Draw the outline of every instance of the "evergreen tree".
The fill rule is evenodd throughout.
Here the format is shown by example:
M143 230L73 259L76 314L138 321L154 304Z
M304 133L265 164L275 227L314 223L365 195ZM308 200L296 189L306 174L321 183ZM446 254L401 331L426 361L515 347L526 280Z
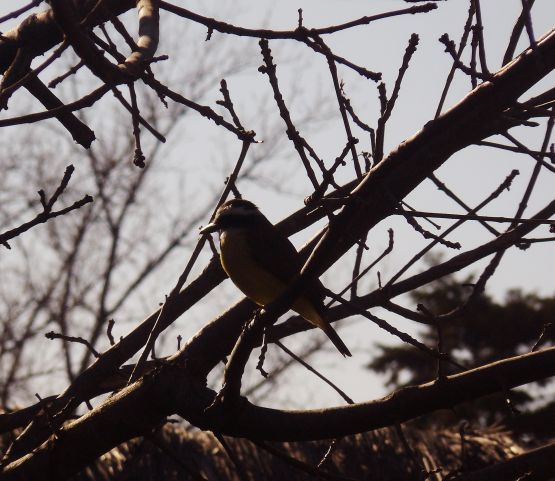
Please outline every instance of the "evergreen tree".
M413 293L412 300L425 307L425 311L439 317L443 347L443 351L457 361L467 366L475 367L508 357L530 352L541 337L541 345L545 346L555 341L555 331L552 324L555 318L555 297L543 297L516 289L508 291L503 303L499 303L486 294L480 295L454 316L441 319L442 315L455 311L467 301L471 287L469 278L462 283L452 276L445 278L426 289ZM524 389L499 394L468 403L455 409L456 418L464 418L489 425L498 421L517 430L533 431L535 435L553 436L555 405L553 398L555 383L548 380ZM387 384L394 388L424 383L437 378L438 368L437 362L426 354L407 345L389 346L379 344L380 354L369 363L368 368L385 375ZM429 346L437 345L438 331L432 322L421 329L420 336ZM443 371L447 375L456 373L458 368L443 362ZM441 422L445 422L452 417L448 412Z

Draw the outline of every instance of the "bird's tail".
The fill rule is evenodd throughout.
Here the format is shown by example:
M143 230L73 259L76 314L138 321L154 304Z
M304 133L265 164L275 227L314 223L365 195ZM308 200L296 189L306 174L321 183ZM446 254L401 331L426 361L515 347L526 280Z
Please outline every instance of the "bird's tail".
M330 324L326 320L320 326L330 340L343 356L351 357L352 355L348 348Z
M329 323L326 318L324 305L317 302L309 301L306 297L302 297L293 304L293 309L308 321L323 330L334 345L342 355L351 357L351 353L339 336Z

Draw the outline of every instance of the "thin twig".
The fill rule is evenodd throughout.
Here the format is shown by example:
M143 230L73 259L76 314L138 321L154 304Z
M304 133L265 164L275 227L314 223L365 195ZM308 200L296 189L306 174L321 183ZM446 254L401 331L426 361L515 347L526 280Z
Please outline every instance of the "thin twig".
M533 352L537 350L545 340L548 333L552 328L553 327L553 323L551 322L547 322L542 325L542 330L537 340L531 350L531 352Z
M100 358L100 353L93 347L89 341L81 337L70 336L53 332L55 331L51 331L47 333L46 332L45 337L50 340L59 339L68 342L72 342L81 344L85 345L96 358Z
M392 228L388 229L389 239L388 245L379 257L374 260L371 264L364 269L341 290L338 295L342 296L352 287L353 283L358 281L365 275L377 264L393 250L394 242L394 232ZM325 306L329 307L335 302L332 298L331 301ZM355 300L354 299L351 295L351 300Z
M286 125L286 133L288 137L292 142L300 157L308 177L312 184L315 190L319 187L314 171L306 154L304 147L307 143L302 137L294 125L280 90L278 80L276 74L276 66L273 61L267 39L263 39L259 42L265 66L258 67L260 72L267 75L274 94L274 98L278 107L280 114ZM322 162L318 165L323 172L325 167Z
M282 460L286 463L291 465L297 469L305 472L313 476L316 476L320 478L328 479L334 481L358 481L354 478L332 473L309 464L292 457L285 453L264 442L251 439L250 441L257 446Z
M43 0L33 0L28 4L24 6L9 13L2 17L0 17L0 23L2 23L8 20L15 18L29 10L36 7L41 4Z
M56 88L59 84L72 75L76 74L80 68L81 68L85 65L83 61L81 60L67 71L63 74L53 79L48 83L48 87L52 89Z
M501 223L527 224L529 223L538 224L555 225L555 220L551 219L538 219L515 217L491 216L486 216L471 214L455 214L434 212L412 211L406 212L394 212L393 215L400 215L412 217L426 217L448 219L455 219L492 222Z
M485 199L473 209L471 209L467 215L471 215L477 212L501 195L504 190L509 190L513 180L520 173L516 170L513 170L495 190ZM387 285L390 285L394 282L428 251L438 243L434 240L422 249L409 260L396 274L392 276ZM441 237L445 237L463 224L467 219L462 218L441 233ZM482 222L485 226L489 225Z
M110 90L110 86L106 84L102 84L102 85L83 97L73 102L40 112L4 119L0 119L0 127L15 125L19 125L36 122L55 117L58 115L63 114L90 107L104 96Z
M533 50L536 46L536 41L533 29L531 14L530 14L533 2L533 0L521 0L523 9L522 8L522 12L524 17L524 26L525 24L527 34L529 38L530 46Z
M132 115L137 117L140 124L144 126L156 139L164 143L166 142L166 138L151 125L138 111L134 114L133 108L118 89L115 86L112 90L114 95L120 102Z
M420 217L429 218L421 212L413 211L408 211L404 209L399 209L399 211L394 214L398 214L402 215L413 229L422 235L425 239L432 239L436 242L441 244L449 248L456 249L460 249L462 245L458 242L452 242L447 240L441 236L432 233L426 230L421 226L418 223L413 217Z
M9 70L5 73L0 92L0 109L7 109L7 104L10 97L14 91L23 86L45 69L61 56L62 53L67 49L69 45L67 41L63 41L54 51L49 57L33 70L29 70L18 79L8 79L8 75ZM19 50L18 55L26 55L23 49ZM10 82L8 85L4 86L6 79Z
M550 172L555 173L555 167L546 162L543 158L547 156L551 157L553 163L554 155L553 151L550 151L548 156L547 149L543 150L539 152L533 151L529 149L511 134L508 132L501 134L513 143L517 148L521 149L522 152L527 154L533 158L537 163L541 163L543 167L550 171Z
M474 76L484 81L491 79L491 74L487 73L481 73L470 67L467 67L460 59L457 53L454 42L450 40L448 35L445 33L438 39L445 47L445 51L450 54L452 58L455 65L462 71L466 74L470 76Z
M298 40L301 33L298 29L286 31L282 31L263 29L251 29L236 26L197 14L184 8L179 7L165 1L159 1L160 8L189 19L213 29L222 33L230 34L240 36L271 39L289 39ZM427 13L438 7L433 3L427 3L422 5L414 6L404 9L397 10L371 16L366 16L346 23L323 28L315 28L305 29L312 34L319 35L327 35L359 26L366 25L372 22L391 17L409 14Z
M529 11L532 7L535 1L536 0L528 0L525 9L524 7L516 22L511 34L507 48L503 57L502 65L506 65L511 61L513 57L521 35L523 30L526 19L529 14Z
M552 162L555 161L555 154L552 152L545 152L535 151L527 148L523 148L518 146L513 146L501 144L496 142L486 141L481 141L476 143L476 145L492 147L498 149L505 150L518 153L524 153L532 155L538 157L544 157L549 158Z
M267 337L266 335L266 331L265 329L262 342L261 351L256 368L261 374L264 378L268 378L268 374L263 368L263 366L265 359L268 347Z
M459 44L457 51L457 60L459 61L466 46L471 29L473 17L474 17L474 6L472 2L470 2L467 18ZM441 113L445 101L457 68L456 63L454 62L446 79L445 83L436 111L434 118L438 118Z
M310 205L322 199L328 187L331 185L338 189L339 187L334 179L334 175L339 166L343 166L346 165L344 160L351 148L350 143L348 141L339 157L336 158L332 167L328 169L324 168L323 173L324 178L321 184L316 188L312 194L305 199L305 205Z
M323 381L331 387L349 404L354 404L354 401L342 390L327 378L316 370L300 357L295 354L285 346L278 340L275 344L279 347L286 353L296 361Z
M237 115L232 101L230 95L225 79L222 79L220 83L220 91L223 96L223 100L218 100L216 103L226 108L229 112L232 117L234 123L239 129L244 130L244 128L241 123Z
M354 168L357 178L362 177L362 172L356 149L357 139L353 137L345 106L343 90L342 86L339 80L336 64L329 48L319 36L313 35L314 40L322 49L326 56L328 66L332 79L344 128L347 138L347 144L350 148Z
M109 319L108 321L106 334L109 340L111 346L115 345L115 341L114 337L112 333L113 328L115 324L115 323L114 319Z
M81 199L75 202L71 205L57 211L52 210L59 197L65 190L74 171L74 167L71 165L66 168L62 179L51 198L47 200L44 192L41 188L39 195L43 209L35 218L30 221L24 223L17 227L0 234L0 243L6 247L10 248L8 241L18 236L24 232L41 223L44 223L53 218L64 215L85 205L93 201L93 199L90 195L86 195Z
M397 77L395 82L393 92L388 100L385 88L383 83L378 86L378 90L381 108L381 116L378 120L378 124L376 132L376 143L375 162L381 162L384 152L384 146L385 130L386 124L390 117L398 97L403 78L408 68L410 61L416 50L419 40L418 35L412 34L408 42Z
M145 157L142 151L140 137L139 117L140 116L134 85L133 83L129 83L128 86L130 95L131 103L131 107L133 131L132 131L135 143L135 147L133 159L133 164L140 168L145 168Z
M472 212L472 208L466 203L457 195L443 182L433 173L429 175L429 179L435 184L437 188L443 192L460 206L468 213ZM499 235L498 231L484 221L480 220L480 224L495 236Z
M173 304L178 297L180 291L184 285L195 263L199 256L206 241L206 236L201 236L197 243L185 268L166 300L159 312L156 320L152 328L147 341L143 350L128 381L128 385L135 380L137 374L145 363L149 353L152 349L158 336L161 332L166 323L166 317L169 316L168 311L171 311ZM241 152L232 172L228 179L219 200L210 217L210 221L212 221L219 206L224 202L232 188L237 178L242 167L252 140L250 137L248 140L243 141Z
M489 70L487 66L486 59L485 45L483 33L484 29L482 19L481 11L480 0L471 0L474 4L476 19L476 30L478 38L478 48L481 67L482 72L486 75L490 75Z
M337 295L328 289L324 288L326 295L346 306L355 314L363 316L377 325L382 329L424 352L436 359L442 359L463 370L466 369L465 367L443 354L434 349L432 349L412 337L408 334L397 329L386 321L371 314L364 309L360 307L354 301L348 301Z

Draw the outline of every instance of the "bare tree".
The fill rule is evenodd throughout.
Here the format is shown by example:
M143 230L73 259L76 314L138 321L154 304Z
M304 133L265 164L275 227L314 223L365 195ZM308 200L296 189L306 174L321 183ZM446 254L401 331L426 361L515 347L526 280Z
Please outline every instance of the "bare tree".
M327 39L337 33L391 17L432 12L438 5L428 2L323 28L307 28L300 9L297 28L282 31L244 28L207 17L163 1L138 0L139 36L134 40L118 17L136 4L110 1L75 3L51 0L49 11L31 16L1 38L0 49L4 74L0 99L5 107L14 91L24 86L47 110L0 119L2 128L56 118L78 144L89 149L96 135L81 112L112 92L132 119L118 143L87 151L88 169L81 172L85 189L95 189L94 208L81 205L90 200L78 188L70 206L60 209L73 233L62 241L55 222L47 223L56 266L30 306L21 306L10 315L21 316L25 339L36 334L45 300L56 290L60 302L46 314L58 327L49 337L60 338L69 385L61 393L0 417L3 432L22 430L4 455L3 479L65 479L122 442L161 426L174 413L196 426L223 435L262 440L300 441L333 438L398 424L436 410L552 376L555 370L555 348L537 346L531 352L481 366L468 366L453 352L444 352L440 328L471 307L512 246L524 249L536 242L551 242L554 236L530 237L532 231L548 224L553 232L555 200L550 198L533 216L526 209L540 172L552 173L553 87L531 95L528 91L555 68L555 30L535 39L530 12L534 1L523 2L499 71L489 71L480 1L471 0L461 39L457 44L446 34L439 39L453 62L434 118L388 154L385 148L385 133L419 38L411 35L390 95L379 74L334 53ZM324 218L326 226L300 250L306 264L284 293L261 313L246 298L208 322L169 358L148 360L160 336L179 317L199 303L225 279L217 254L199 270L209 239L201 236L163 305L102 353L95 349L114 312L193 227L207 221L229 194L240 195L240 177L250 175L247 154L258 139L233 103L233 94L223 82L219 111L167 86L153 72L160 32L159 9L206 29L208 45L215 33L258 40L262 65L257 70L267 78L280 117L311 188L302 207L277 225L288 237ZM312 328L303 320L295 317L275 326L304 285L355 251L351 280L338 293L328 289L330 321L357 315L438 361L436 381L403 389L377 401L355 403L343 392L347 405L319 410L289 411L262 407L241 396L246 364L256 346L263 346L257 365L262 373L267 346ZM170 233L141 244L141 266L131 280L117 270L119 261L136 259L134 239L124 237L121 224L135 219L134 233L140 239L142 226L154 213L141 210L142 199L149 194L144 181L160 144L143 140L145 129L161 142L187 108L235 136L239 154L222 191ZM344 138L329 162L308 141L285 95L273 49L277 41L298 42L326 62ZM532 171L511 216L483 215L479 211L510 187L514 172L476 207L454 193L434 173L456 153L477 144L517 153L533 161ZM360 283L393 249L393 233L386 250L363 268L366 239L389 216L401 216L430 243L387 280L378 277L378 286L361 295ZM451 312L413 311L393 299L491 257L464 302ZM90 70L95 87L64 102L55 97L38 76L68 48L80 58L76 66ZM415 275L405 275L410 266L436 245L456 249L462 247L445 237L461 224L478 221L490 235L479 244ZM377 119L361 118L340 77L340 69L354 72L375 86L381 108ZM465 210L464 215L414 210L404 199L427 179ZM413 322L437 326L438 345L426 345L370 310L379 307ZM554 470L536 459L553 451L552 444L539 448L529 462L500 463L491 469L520 476L523 464L540 479L547 479ZM449 110L442 109L455 74L467 77L473 90ZM69 170L54 194L39 193L40 223L55 215L54 205L69 183ZM1 350L13 357L11 380L15 382L21 349L14 340L23 338L6 324ZM539 149L529 148L509 132L521 125L543 129L543 141ZM94 242L86 255L77 256L88 230L104 231L108 257L97 256ZM88 315L92 323L84 338L69 328L68 317ZM224 359L227 365L219 393L207 387L207 378ZM418 219L454 219L439 235L426 230ZM210 75L216 64L202 73L198 89L223 74ZM160 119L154 106L159 100L170 105L170 115ZM24 233L28 224L22 223L3 236L7 240ZM40 66L30 69L33 58L55 48ZM523 35L530 46L515 57L516 46ZM68 282L85 269L96 273L76 282ZM112 391L112 395L92 406L89 400ZM78 356L75 343L85 344L89 350ZM444 365L454 366L459 372L446 376ZM134 163L121 160L131 148ZM487 139L500 134L509 144ZM83 402L91 410L80 415ZM124 40L112 41L115 31ZM137 362L125 366L137 354ZM286 348L297 362L302 360ZM125 217L134 208L136 216Z
M5 137L3 144L9 155L2 161L7 174L3 191L4 225L17 224L18 217L31 216L43 199L28 189L31 184L54 190L58 198L56 171L72 161L77 165L77 187L67 183L75 167L69 166L62 186L66 196L85 197L60 213L47 211L19 228L8 231L5 236L14 237L35 224L66 213L96 199L80 219L69 216L41 231L31 239L22 238L14 252L6 253L3 274L10 282L5 286L2 322L6 333L4 337L2 388L3 406L32 401L35 391L55 392L87 366L92 358L107 347L114 337L152 305L164 299L158 287L162 265L168 268L187 252L187 245L195 241L198 226L216 200L215 194L206 188L202 198L180 186L186 179L191 163L177 158L182 145L176 132L188 124L188 109L180 104L163 105L155 94L137 89L137 95L146 122L156 130L156 136L147 135L141 144L148 161L142 170L120 159L133 159L135 147L129 114L118 109L125 97L115 89L110 113L81 112L81 118L102 134L86 151L51 126L36 131L33 145L26 143L26 133L15 131ZM243 47L218 44L217 48L208 45L196 61L196 69L179 68L179 62L174 62L172 71L165 70L162 75L170 81L187 85L193 100L201 99L211 88L220 84L221 76L231 77L254 63ZM273 120L260 125L266 140L255 156L251 156L239 177L257 180L257 168L285 145ZM64 77L62 95L79 91L80 79ZM300 125L310 118L325 115L325 101L308 109ZM166 51L177 54L182 49L178 43L167 41ZM160 178L169 169L181 182L169 182ZM38 359L35 354L37 348L47 350L47 359ZM264 119L267 106L261 104L254 113ZM171 329L168 339L174 349L176 333ZM78 66L78 59L71 55L67 63ZM52 341L50 346L44 346L44 334ZM36 242L44 243L42 250L33 249ZM145 306L135 305L140 295ZM183 208L174 208L176 197ZM67 379L60 375L60 370L65 371ZM227 89L225 80L219 88ZM48 255L49 263L41 262Z

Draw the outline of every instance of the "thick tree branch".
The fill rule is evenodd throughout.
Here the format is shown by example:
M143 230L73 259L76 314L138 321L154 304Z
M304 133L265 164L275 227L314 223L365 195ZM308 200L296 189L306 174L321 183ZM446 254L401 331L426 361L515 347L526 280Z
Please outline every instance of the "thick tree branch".
M268 39L298 39L304 35L303 28L299 28L292 30L279 31L264 29L254 29L239 27L233 25L225 22L206 17L164 1L160 1L160 8L168 11L206 26L207 28L228 34ZM396 16L408 14L426 13L437 8L437 4L429 3L421 5L375 15L362 17L353 21L329 27L305 29L305 31L315 35L325 35L352 28L357 26L366 25L374 21Z
M157 425L167 416L176 412L200 427L231 435L266 440L294 440L327 439L343 435L362 432L405 421L438 409L449 408L459 403L555 375L555 347L545 350L507 359L456 375L447 377L440 383L434 382L400 390L378 401L311 411L283 411L255 406L245 401L240 412L232 418L224 416L218 407L207 412L206 408L215 394L203 385L193 381L191 369L176 356L172 362L124 389L85 415L62 428L60 432L31 453L5 467L2 476L3 481L30 479L41 481L65 479L120 442L145 432Z
M65 391L56 398L51 407L52 412L57 412L70 402L77 405L90 397L94 397L97 387L116 371L118 367L128 360L143 347L161 311L157 310L138 325L134 330L105 352L89 367L80 374ZM199 331L189 342L187 358L200 377L206 376L221 359L231 351L245 321L253 312L254 304L247 300L242 300L225 313ZM218 259L213 259L199 276L184 289L180 293L160 328L164 329L212 290L226 278ZM322 218L326 214L322 209L315 211L308 206L296 212L276 226L283 234L288 236L303 229ZM32 423L27 427L10 456L22 456L26 451L39 445L50 435L50 429L39 423ZM354 185L350 183L338 191L332 192L329 196L339 196ZM211 349L206 349L206 345L212 345Z
M121 67L128 72L136 76L140 74L146 62L152 58L156 52L159 39L159 21L158 0L138 0L137 7L139 22L139 37L137 43L137 48L126 59L124 63Z
M495 253L503 251L516 244L527 234L537 227L537 224L529 223L524 223L504 233L492 240L475 248L455 256L448 260L419 273L390 285L375 290L357 299L357 304L367 309L380 305L395 297L421 287L436 280L459 271L477 261ZM273 328L267 338L270 342L304 330L313 328L297 316ZM330 321L344 318L350 314L348 307L343 306L330 309L328 317ZM555 215L555 199L534 216L539 219L543 219Z
M46 11L31 15L16 27L2 34L0 41L0 74L4 72L12 63L18 48L25 46L29 54L35 57L42 55L63 40L63 33L55 22L53 11L50 9ZM135 7L136 0L104 0L103 5L115 15L119 15ZM89 26L96 26L110 19L101 9L97 9L94 15L88 19ZM81 3L83 9L90 10L97 0L87 0Z
M555 30L552 30L539 41L536 50L529 49L494 75L492 80L481 84L456 105L435 120L430 122L418 133L404 142L368 173L359 186L353 190L344 208L336 217L334 222L326 231L317 251L313 253L311 264L305 271L307 276L319 276L347 251L355 242L380 221L393 213L397 203L456 152L496 132L496 127L502 120L503 112L514 104L520 96L555 68Z
M398 203L450 157L454 153L494 133L502 121L503 112L514 104L519 97L555 67L555 55L546 58L555 48L555 29L541 39L534 50L528 50L493 76L491 81L481 84L456 105L435 120L430 122L419 132L404 142L368 173L360 184L351 192L344 207L324 231L315 248L310 245L305 248L305 253L311 251L309 260L303 268L301 273L274 302L265 307L266 315L272 317L284 313L291 299L298 294L299 289L308 278L317 278L346 252L377 223L395 212ZM543 218L549 217L552 213L544 213ZM517 228L510 235L516 235Z
M344 435L363 432L407 421L439 409L449 409L460 403L498 392L504 391L535 380L544 379L555 375L555 347L540 351L542 356L534 357L533 353L506 359L455 375L448 376L440 382L433 382L401 389L380 400L370 402L323 409L304 411L286 411L256 406L246 402L237 417L232 420L221 418L222 425L218 425L218 429L225 434L256 439L299 441L333 438ZM208 426L214 429L209 420ZM182 412L187 418L189 413ZM202 423L202 419L194 421Z

